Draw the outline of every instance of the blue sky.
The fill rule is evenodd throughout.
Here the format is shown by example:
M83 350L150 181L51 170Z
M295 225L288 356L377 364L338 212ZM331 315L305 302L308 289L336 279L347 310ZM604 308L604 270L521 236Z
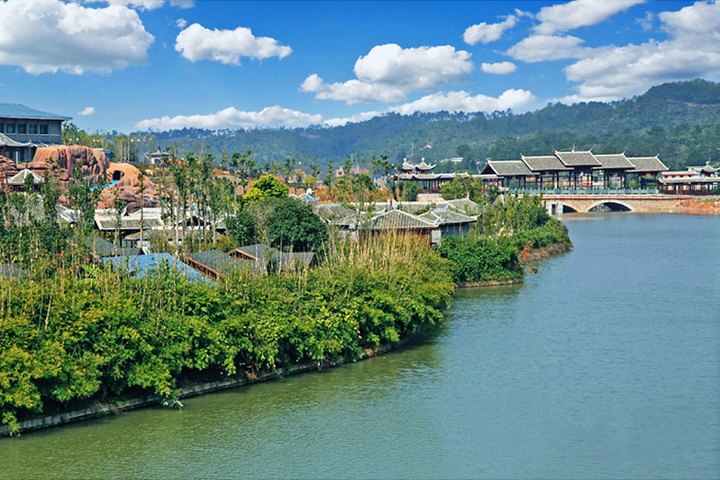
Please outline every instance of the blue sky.
M459 2L348 2L256 2L189 0L0 0L0 102L14 103L69 116L80 127L92 132L192 127L233 128L276 126L337 125L390 112L442 111L489 112L509 109L518 112L539 109L549 102L607 101L638 95L654 84L697 77L720 81L720 3L716 1L575 0L568 2L463 1Z

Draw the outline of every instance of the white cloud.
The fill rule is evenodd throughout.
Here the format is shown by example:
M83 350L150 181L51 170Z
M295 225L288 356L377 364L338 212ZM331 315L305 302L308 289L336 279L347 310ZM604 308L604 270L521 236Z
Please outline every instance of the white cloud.
M373 47L366 56L362 56L355 62L354 71L357 78L344 82L328 84L316 74L309 75L300 87L301 91L315 93L317 99L343 100L348 104L368 102L382 102L401 101L411 92L432 90L444 84L462 80L469 74L473 66L468 51L456 51L454 47L448 45L431 47L403 48L396 44L386 44Z
M92 106L87 106L81 111L77 113L78 115L83 116L91 115L95 113L95 108Z
M87 4L96 3L104 3L110 5L119 5L142 10L152 10L163 7L165 4L165 0L83 0L83 2ZM178 7L184 9L194 7L194 0L169 0L168 4L172 7Z
M670 38L664 41L650 41L639 45L629 44L625 46L588 49L583 59L565 68L565 73L568 80L581 83L576 87L577 95L569 98L578 101L616 99L641 93L651 86L659 83L697 78L720 79L720 2L699 1L674 12L662 12L658 16Z
M178 28L184 29L187 25L187 20L186 20L183 18L178 18L175 23Z
M511 109L521 109L537 99L530 91L519 89L508 89L498 97L492 97L484 95L472 95L464 91L456 91L444 93L440 92L425 96L415 101L387 108L384 112L376 111L364 112L345 118L335 118L326 120L324 125L337 126L364 121L386 113L396 113L404 115L408 115L418 112L433 112L442 111L472 113L489 113Z
M430 112L443 111L471 113L476 112L491 113L495 111L503 111L509 109L519 108L530 103L537 98L530 91L519 89L508 89L498 97L493 97L482 95L473 96L464 91L457 91L444 93L440 92L425 96L415 101L391 108L390 111L407 115L417 112Z
M510 15L501 23L488 24L484 22L470 26L465 31L463 35L463 39L467 44L474 45L479 42L486 44L498 40L506 30L513 27L517 21L517 17Z
M348 123L358 123L369 120L373 118L388 113L381 111L368 111L355 114L349 117L337 118L333 118L326 120L323 124L330 127L341 126L345 125Z
M635 21L635 23L640 25L643 31L649 31L652 29L654 20L655 20L655 16L653 12L647 11L644 17L638 18Z
M139 129L166 130L188 128L218 129L227 128L249 128L261 126L276 126L299 127L322 123L322 115L313 115L281 107L275 106L267 107L258 112L246 111L240 111L233 107L227 108L211 114L199 114L187 116L181 115L172 117L167 116L142 120L136 124Z
M585 54L586 48L579 46L585 41L577 37L569 35L564 36L532 35L519 42L510 48L506 53L514 59L530 63L544 61L571 58L582 58Z
M537 33L543 35L551 35L557 32L566 32L580 27L596 25L613 15L645 1L646 0L574 0L567 3L550 6L541 8L536 17L541 23L534 28Z
M177 7L183 9L187 9L191 8L195 6L195 0L170 0L168 4L172 7Z
M481 67L482 71L486 73L502 75L507 74L514 72L517 68L515 64L507 61L492 63L482 63Z
M284 58L292 52L291 47L279 45L277 40L269 37L255 37L249 28L238 27L234 30L228 30L208 29L199 24L195 23L180 32L176 39L175 50L181 52L182 56L193 62L205 59L217 61L224 64L240 65L240 57L260 59L272 57Z
M151 10L159 8L163 6L165 0L101 0L105 3L111 5L115 5L126 6L131 8L135 8L141 10ZM100 0L91 0L84 3L98 3Z
M102 8L91 8L75 3L65 3L59 0L11 0L0 3L0 64L19 66L29 73L36 74L61 71L74 74L81 74L87 71L103 73L146 61L148 49L154 39L145 29L136 11L123 6L113 5Z

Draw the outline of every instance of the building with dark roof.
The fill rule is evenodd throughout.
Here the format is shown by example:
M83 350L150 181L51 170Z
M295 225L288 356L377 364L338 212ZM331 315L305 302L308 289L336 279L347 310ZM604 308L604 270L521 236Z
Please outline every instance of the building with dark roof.
M35 149L39 146L62 144L62 122L72 118L55 114L33 109L20 104L0 103L0 154L11 158L17 163L31 162Z
M192 253L180 256L181 260L213 280L217 280L218 278L231 272L236 269L242 269L248 267L249 262L240 260L217 249L212 250Z
M667 167L656 157L626 157L624 153L614 154L594 154L590 151L578 151L573 150L565 152L557 151L551 156L521 156L521 160L489 161L477 176L487 183L493 183L503 187L525 188L531 181L537 189L551 188L580 189L625 188L629 175L637 177L643 185L653 183L660 172L667 171ZM653 176L652 180L644 177L648 175Z
M457 178L467 178L470 176L466 173L431 173L437 166L434 164L428 164L423 160L418 164L414 164L405 160L400 168L400 172L396 176L397 180L403 182L411 182L417 184L419 193L438 193L442 185L451 181Z

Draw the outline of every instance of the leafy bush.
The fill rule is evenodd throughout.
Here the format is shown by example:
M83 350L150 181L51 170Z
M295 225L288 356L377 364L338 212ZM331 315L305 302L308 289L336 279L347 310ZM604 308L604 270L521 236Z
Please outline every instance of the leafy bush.
M278 202L268 219L268 240L274 247L287 250L300 251L317 251L328 238L327 227L323 221L313 212L311 207L293 198L286 198Z
M240 211L236 216L227 218L225 224L226 222L227 231L237 244L242 246L256 243L256 237L257 223L254 217L246 211Z
M243 195L243 200L248 203L256 203L268 197L282 198L287 196L289 192L289 187L280 181L272 174L262 175L259 180L252 184L248 191Z
M305 361L320 361L344 355L354 359L363 349L395 341L443 319L442 311L449 305L453 289L448 262L421 243L397 238L374 238L363 244L337 244L324 266L305 271L263 275L240 270L227 277L221 285L189 283L170 269L161 269L144 279L129 279L106 267L87 268L80 277L69 271L27 283L0 278L0 422L16 430L19 421L43 413L63 411L96 401L116 399L123 395L153 393L165 398L175 398L183 382Z

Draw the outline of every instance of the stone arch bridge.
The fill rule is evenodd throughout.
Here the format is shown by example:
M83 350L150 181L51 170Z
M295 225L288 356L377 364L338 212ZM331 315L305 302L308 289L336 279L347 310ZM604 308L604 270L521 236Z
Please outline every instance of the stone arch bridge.
M583 194L543 193L543 199L549 214L556 214L576 212L581 213L600 211L628 211L644 213L658 212L663 213L672 213L681 207L681 202L691 197L655 194Z

